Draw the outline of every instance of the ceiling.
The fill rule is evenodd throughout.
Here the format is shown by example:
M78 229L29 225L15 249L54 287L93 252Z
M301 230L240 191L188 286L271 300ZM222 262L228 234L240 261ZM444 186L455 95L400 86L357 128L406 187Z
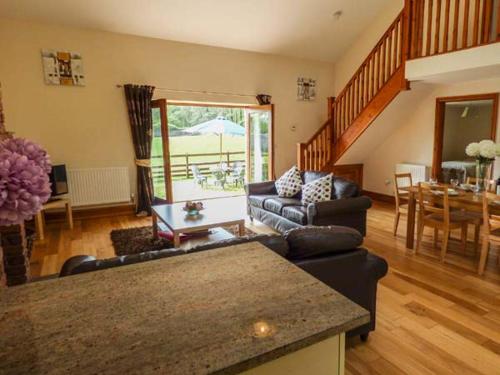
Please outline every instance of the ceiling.
M41 0L0 0L0 13L1 17L29 20L179 41L325 61L333 62L341 55L371 21L393 0ZM333 15L338 9L344 13L337 20Z

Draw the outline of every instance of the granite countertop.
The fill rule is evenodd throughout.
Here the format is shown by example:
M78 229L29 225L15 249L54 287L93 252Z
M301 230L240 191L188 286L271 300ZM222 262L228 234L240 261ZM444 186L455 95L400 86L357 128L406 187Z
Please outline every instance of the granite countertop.
M6 374L168 374L237 373L369 322L368 312L257 242L239 245L67 277L33 283L0 291L0 374Z

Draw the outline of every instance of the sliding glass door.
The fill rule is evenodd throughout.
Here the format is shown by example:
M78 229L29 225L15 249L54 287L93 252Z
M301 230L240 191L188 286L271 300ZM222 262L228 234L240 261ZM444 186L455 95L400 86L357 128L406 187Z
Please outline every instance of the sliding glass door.
M274 179L273 138L273 105L265 105L246 108L246 129L247 147L246 154L247 174L246 178L248 182L260 182Z
M152 150L151 154L154 197L157 202L168 202L226 197L244 194L243 182L260 182L274 179L273 140L273 106L230 106L196 103L189 104L169 103L164 99L152 101L153 132Z

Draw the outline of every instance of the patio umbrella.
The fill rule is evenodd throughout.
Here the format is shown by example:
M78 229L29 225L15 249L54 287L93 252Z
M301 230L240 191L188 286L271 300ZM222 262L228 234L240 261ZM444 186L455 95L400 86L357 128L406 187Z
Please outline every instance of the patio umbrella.
M241 136L245 136L245 128L242 126L234 122L229 120L222 116L218 116L217 118L207 121L186 129L183 131L193 134L212 134L219 135L220 152L220 156L222 160L222 136L225 135Z

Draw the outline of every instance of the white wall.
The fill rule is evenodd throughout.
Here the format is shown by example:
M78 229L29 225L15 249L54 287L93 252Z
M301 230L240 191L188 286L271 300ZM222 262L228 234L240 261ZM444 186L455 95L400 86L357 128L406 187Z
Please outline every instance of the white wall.
M296 143L309 138L327 118L326 97L333 94L333 68L332 64L255 53L111 33L0 19L0 42L1 48L0 73L7 127L18 135L32 139L46 147L55 162L78 168L114 166L129 166L134 177L133 151L123 91L115 86L124 83L151 84L157 87L252 94L265 93L272 95L275 108L276 172L280 173L296 162ZM82 53L87 83L86 87L69 87L49 86L44 84L40 52L42 48L74 51ZM299 76L317 79L317 100L313 102L296 102L296 81ZM204 95L173 95L157 90L156 97L165 96L169 99L198 100L225 102L248 102L252 99L233 97L212 97ZM296 131L292 133L291 126L296 126ZM133 178L130 185L135 188Z

